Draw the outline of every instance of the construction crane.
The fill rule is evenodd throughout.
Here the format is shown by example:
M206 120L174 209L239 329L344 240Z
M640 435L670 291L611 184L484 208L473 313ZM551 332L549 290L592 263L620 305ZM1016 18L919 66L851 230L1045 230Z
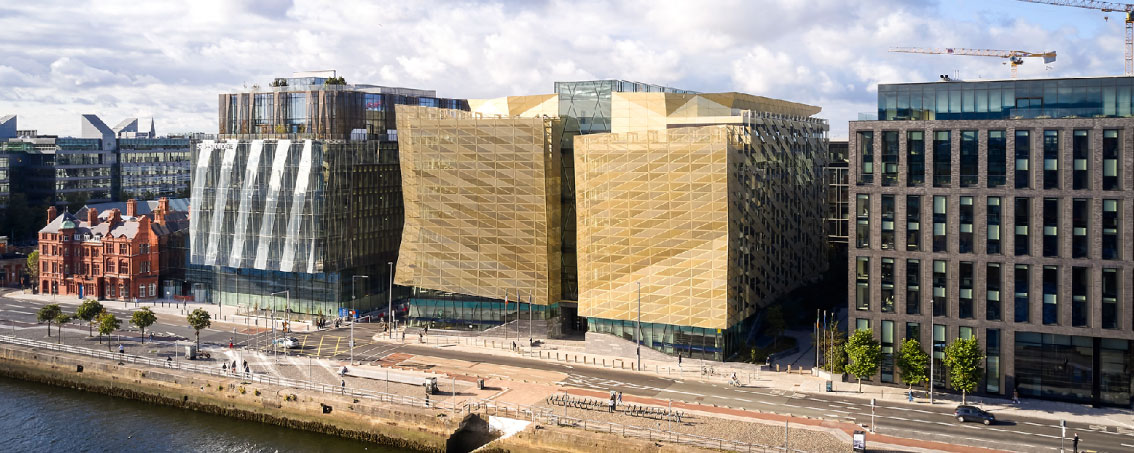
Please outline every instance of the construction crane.
M1024 2L1074 7L1097 10L1105 12L1122 12L1126 14L1125 21L1125 74L1128 75L1134 74L1134 4L1106 2L1087 0L1019 0Z
M928 54L938 54L994 57L1005 58L1009 60L1007 63L1011 66L1011 78L1017 78L1017 66L1024 63L1024 58L1033 57L1042 57L1045 64L1056 61L1056 51L1038 53L1026 51L954 48L927 48L905 47L889 48L889 52Z

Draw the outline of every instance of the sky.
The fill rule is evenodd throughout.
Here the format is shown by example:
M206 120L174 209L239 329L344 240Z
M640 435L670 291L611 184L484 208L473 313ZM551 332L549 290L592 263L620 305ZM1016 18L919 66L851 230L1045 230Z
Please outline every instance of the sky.
M830 120L832 140L846 138L847 122L876 109L876 84L933 81L941 74L958 74L964 80L1009 78L1010 68L997 58L891 53L889 47L949 47L1058 52L1058 61L1047 66L1033 58L1019 68L1019 78L1119 75L1123 70L1123 19L1122 14L1005 0L874 0L859 2L840 0L639 0L371 1L337 0L53 1L0 0L0 115L17 114L19 129L36 129L42 134L79 135L81 114L95 113L111 126L126 117L154 117L158 134L217 131L217 94L262 85L296 71L334 69L349 82L436 90L440 97L481 98L553 92L554 81L616 79L653 83L702 92L736 91L821 106L820 117Z

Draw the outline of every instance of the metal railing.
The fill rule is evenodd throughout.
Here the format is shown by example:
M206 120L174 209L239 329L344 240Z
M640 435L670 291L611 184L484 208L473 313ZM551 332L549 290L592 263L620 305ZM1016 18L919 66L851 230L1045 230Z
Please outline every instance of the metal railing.
M695 447L744 452L803 452L781 446L774 446L652 428L566 416L566 406L561 415L554 409L485 399L467 400L463 403L443 404L426 399L402 395L348 388L309 381L270 376L261 374L225 371L212 366L206 366L93 349L21 338L8 335L0 335L0 342L133 364L179 370L226 378L236 378L263 384L351 397L401 405L505 417L526 420L536 423L553 424L557 426L580 428L586 431L601 432L654 441L664 441Z

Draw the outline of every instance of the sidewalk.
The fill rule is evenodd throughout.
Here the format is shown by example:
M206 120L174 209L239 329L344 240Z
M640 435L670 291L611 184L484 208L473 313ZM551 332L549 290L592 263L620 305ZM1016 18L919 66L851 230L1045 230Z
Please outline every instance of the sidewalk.
M785 366L779 371L768 367L736 362L721 362L687 359L679 366L676 361L666 362L642 359L642 372L662 377L718 383L726 383L732 373L736 373L743 386L813 394L824 394L825 379L811 375L811 370L792 367L790 373ZM513 339L442 336L432 332L424 338L425 344L468 352L513 357L522 357L535 361L570 363L573 367L581 366L625 370L629 373L637 371L636 359L631 358L582 353L578 347L561 348L555 340L541 342L540 346L519 345L517 352L511 349ZM1057 426L1059 420L1089 424L1104 424L1134 430L1134 411L1116 408L1094 408L1089 405L1030 399L1022 399L1019 405L1012 403L1010 399L969 394L966 403L977 405L998 415L1006 414L1049 420ZM914 404L907 401L906 388L865 383L859 393L857 379L846 382L833 382L833 395L859 399L865 402L875 399L888 405L926 406L930 404L927 398L915 398ZM938 391L933 406L944 409L960 404L961 396ZM402 343L399 334L392 340L379 333L372 338L377 342ZM418 344L418 335L406 335L405 344ZM924 396L926 392L915 390L918 395Z
M112 309L135 310L142 307L147 307L161 318L168 317L178 317L182 320L191 312L196 309L202 309L208 312L214 325L223 323L227 328L236 327L244 327L270 329L270 318L240 315L236 314L237 307L229 306L220 306L210 303L192 302L178 303L166 301L147 301L129 302L109 300L98 300L103 306ZM4 294L10 298L31 301L45 305L54 303L62 306L75 307L81 304L83 300L71 295L63 296L55 296L47 294L32 294L21 291L15 291ZM292 332L307 332L316 330L307 321L292 320ZM276 321L275 328L280 330L282 322L287 320L287 315L278 313L275 317Z

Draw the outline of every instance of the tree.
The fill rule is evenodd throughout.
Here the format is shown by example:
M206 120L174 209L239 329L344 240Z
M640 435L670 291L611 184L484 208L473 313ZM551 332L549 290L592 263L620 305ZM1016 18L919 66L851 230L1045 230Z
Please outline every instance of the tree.
M900 347L897 365L899 369L901 380L909 385L911 391L913 386L927 381L928 362L929 358L928 354L923 350L919 342L915 339L907 339Z
M113 314L103 311L98 318L100 338L104 335L108 336L107 346L109 351L111 343L109 336L120 327L121 323Z
M974 336L967 339L957 339L945 349L944 363L948 369L950 385L953 389L962 391L962 404L966 404L966 396L968 392L974 391L983 372L981 364L984 359L979 343Z
M156 315L147 307L140 308L140 310L133 312L130 323L140 328L142 337L142 343L144 343L145 337L145 329L156 322Z
M51 324L60 313L62 313L60 306L57 304L49 304L40 309L37 314L37 321L42 322L47 322L48 326L48 337L51 337Z
M58 337L60 341L62 339L62 335L61 331L62 325L69 322L74 318L72 316L61 311L55 316L54 320L58 326L59 333Z
M76 309L76 317L85 320L88 324L89 336L93 336L93 322L105 309L96 299L87 299Z
M32 281L34 286L38 288L39 264L39 250L34 250L27 256L26 271Z
M786 328L786 324L784 318L782 306L778 305L775 305L768 308L766 312L767 331L774 339L773 347L778 346L778 337L783 333Z
M195 331L197 348L199 349L199 334L200 330L211 326L211 321L209 313L205 310L199 308L192 311L187 317L187 322Z
M879 367L881 356L880 344L873 336L872 329L861 329L855 331L853 335L848 339L845 349L850 363L846 368L848 372L855 376L859 383L859 392L861 392L862 379L873 375Z
M832 373L840 374L845 372L845 367L847 363L847 355L844 346L846 342L846 336L844 332L839 329L837 320L829 325L827 330L823 332L823 355L826 361L824 365L824 369Z

